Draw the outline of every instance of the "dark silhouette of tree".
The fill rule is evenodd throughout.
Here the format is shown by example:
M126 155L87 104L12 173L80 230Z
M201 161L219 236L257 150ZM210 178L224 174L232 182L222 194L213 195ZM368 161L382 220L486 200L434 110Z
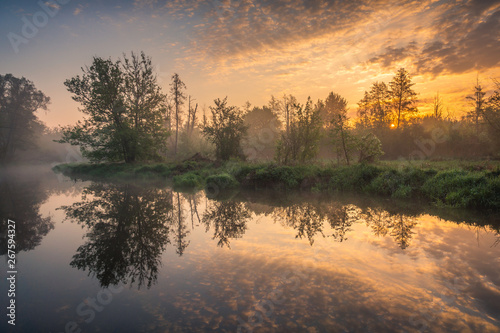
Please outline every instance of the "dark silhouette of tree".
M361 210L353 205L343 205L339 207L335 207L335 209L330 210L326 217L333 231L332 237L339 242L342 242L347 240L346 234L351 231L350 227L361 218Z
M175 117L175 124L176 128L175 131L174 154L175 156L177 153L178 141L178 137L179 129L181 121L181 112L182 114L181 106L184 104L186 97L183 91L186 89L186 86L177 73L172 74L172 81L170 85L171 87L171 94L173 97Z
M16 229L16 253L23 251L29 251L40 245L41 241L54 227L54 223L50 217L42 217L39 211L41 204L47 199L49 192L42 187L40 179L24 175L15 175L3 170L0 177L0 236L0 255L7 254L7 241L8 219L14 220Z
M37 90L33 83L25 78L17 78L10 74L0 75L0 162L4 163L12 160L16 151L30 148L34 145L37 135L41 134L46 127L40 122L35 113L39 110L47 110L50 99L39 90Z
M480 131L480 127L481 121L483 117L484 111L487 101L485 97L486 93L483 90L483 88L479 82L479 77L474 88L474 94L471 96L467 96L466 99L471 101L473 105L474 109L467 113L467 117L471 119L475 126L476 136L478 136Z
M437 93L433 101L433 114L434 118L439 119L443 118L442 117L443 109L443 101L441 97L440 98L439 93Z
M214 99L215 107L210 107L212 115L212 122L203 127L203 134L216 146L216 158L219 160L226 161L233 157L234 158L242 157L241 144L243 138L248 128L245 126L242 113L234 106L227 106L227 97L222 100L218 99Z
M285 207L279 207L275 209L272 214L275 221L283 225L297 230L296 238L307 238L311 246L314 244L314 237L318 234L323 235L322 231L323 229L323 215L319 213L315 206L309 203L305 203L303 204L295 204Z
M176 253L180 256L182 256L185 250L190 242L186 240L187 235L188 237L189 232L185 223L187 219L184 217L183 202L185 202L178 191L175 196L176 200L176 204L172 212L173 214L172 218L174 231L174 244L176 247Z
M193 109L191 105L192 99L190 95L189 94L188 101L188 117L186 125L186 130L188 139L190 138L193 132L197 120L197 116L196 116L198 108L198 102Z
M394 218L392 224L392 228L391 235L402 250L405 250L410 244L412 237L414 233L412 230L417 224L413 219L409 217L402 214L397 214Z
M375 129L388 128L392 120L391 118L390 101L390 93L387 85L383 82L375 82L371 87L370 91L365 93L363 99L358 104L358 123L363 128Z
M169 242L172 206L172 194L170 190L150 188L141 188L131 185L118 185L93 183L82 192L82 201L69 206L60 207L65 211L67 218L72 219L90 230L86 235L87 240L85 244L79 247L71 262L71 266L87 271L99 280L103 287L120 283L137 283L138 288L145 285L149 288L156 281L162 253Z
M390 213L382 209L378 208L368 208L364 215L365 219L367 223L371 228L375 236L385 236L388 234L389 230L392 226L392 217Z
M251 216L245 204L240 202L228 201L213 201L207 208L202 217L202 221L206 226L206 231L208 232L212 226L214 233L213 239L218 239L218 246L222 247L226 246L230 249L230 239L241 238L247 229L247 223Z
M406 115L417 112L417 108L415 106L416 98L417 94L412 88L414 84L411 80L410 74L403 68L400 68L389 84L389 90L392 101L392 106L397 120L396 127L399 128L402 120L406 119Z
M166 114L166 97L161 91L154 74L151 59L143 53L139 56L132 53L130 60L124 54L124 60L115 61L94 57L92 65L83 69L83 75L65 81L65 85L69 91L74 94L72 98L84 107L80 110L87 115L83 122L78 122L76 126L64 128L62 143L67 142L73 145L79 145L83 155L94 161L124 161L128 163L138 160L160 159L159 152L165 149L168 132L164 126Z
M494 141L498 148L500 148L500 81L494 81L496 88L491 96L487 99L486 107L483 114L486 122L488 126L488 131L490 135L490 138Z
M347 116L347 110L345 109L339 112L334 115L330 122L331 135L334 147L337 153L337 159L340 160L340 156L343 155L347 164L350 165L350 159L349 157L356 146L355 138L351 135L350 130L349 120Z

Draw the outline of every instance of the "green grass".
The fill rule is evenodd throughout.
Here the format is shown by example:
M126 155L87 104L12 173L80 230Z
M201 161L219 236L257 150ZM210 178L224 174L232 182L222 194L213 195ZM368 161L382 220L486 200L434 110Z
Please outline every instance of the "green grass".
M221 190L239 188L262 189L269 188L281 190L297 189L304 190L336 192L350 192L389 197L397 199L423 199L441 206L496 209L500 208L500 163L487 161L467 162L455 161L421 162L417 163L381 162L375 165L356 164L352 166L312 165L285 166L268 163L256 164L232 161L221 165L206 163L189 162L164 164L68 164L55 166L53 170L74 178L112 180L151 179L155 178L172 180L173 185L178 188L201 188Z

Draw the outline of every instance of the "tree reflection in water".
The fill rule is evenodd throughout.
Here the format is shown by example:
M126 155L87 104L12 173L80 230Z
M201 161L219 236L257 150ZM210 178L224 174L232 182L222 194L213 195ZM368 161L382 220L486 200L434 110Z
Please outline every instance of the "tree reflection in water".
M86 270L97 277L103 287L120 283L137 282L138 288L146 284L148 288L157 281L158 268L161 264L160 257L166 246L170 242L169 235L174 220L171 189L143 188L128 184L120 185L94 183L84 190L82 196L83 201L63 207L68 218L74 219L89 229L86 243L78 248L77 252L73 257L71 265L79 269ZM176 241L183 242L176 237Z
M247 229L247 223L250 219L251 216L245 204L241 202L229 201L211 201L203 215L202 220L206 227L207 233L212 226L214 230L213 239L218 239L218 246L222 247L225 246L230 247L230 238L241 238Z
M48 232L54 228L54 223L50 217L42 217L39 211L41 204L46 201L49 195L49 191L45 190L41 183L41 179L30 175L23 175L13 174L2 171L2 175L0 181L0 255L7 255L7 238L8 218L16 222L16 253L23 251L30 251L40 244L42 239Z
M385 237L388 233L395 241L402 250L406 249L410 244L413 232L412 230L417 224L414 217L402 214L392 214L380 208L368 208L364 210L352 204L344 205L337 202L318 204L306 203L296 204L286 207L278 207L274 209L272 215L274 220L285 226L290 227L297 230L296 238L307 238L312 247L315 237L331 237L339 242L345 242L348 238L348 233L352 231L353 224L364 222L371 228L375 236ZM331 234L326 234L326 229L329 225Z
M306 238L312 247L316 237L329 238L338 242L346 242L356 223L364 223L369 226L376 237L391 237L403 251L410 246L419 213L404 213L400 210L391 211L375 206L360 207L352 204L344 204L336 200L305 201L276 206L267 205L263 212L261 205L231 199L222 201L207 200L205 209L198 209L203 193L178 193L166 188L141 187L129 184L109 184L93 183L82 192L82 201L63 207L68 217L88 228L86 243L79 247L70 265L88 272L97 277L103 287L120 283L137 283L139 288L145 284L148 288L156 282L161 256L169 242L176 248L176 252L180 257L184 254L190 243L188 239L192 229L201 224L205 226L206 232L213 232L213 239L217 240L218 246L230 248L231 239L241 238L245 234L253 212L257 216L265 214L282 225L296 230L296 238ZM34 215L31 219L37 225L51 227L50 223ZM34 200L33 206L40 201ZM31 209L25 211L32 212L37 210Z

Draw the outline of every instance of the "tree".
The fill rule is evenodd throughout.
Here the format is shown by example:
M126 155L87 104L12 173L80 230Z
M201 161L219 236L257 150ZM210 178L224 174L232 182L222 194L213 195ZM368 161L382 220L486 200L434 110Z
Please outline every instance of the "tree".
M294 117L290 121L288 131L282 132L280 139L279 138L276 153L276 159L281 163L285 164L298 162L304 163L315 158L319 149L319 143L321 136L322 121L320 116L322 103L318 103L314 108L310 96L305 105L296 104L293 106L294 112Z
M371 128L375 129L388 128L391 121L390 108L390 93L387 86L384 82L374 82L369 92L365 92L363 99L358 104L358 118L359 116L358 124L365 128Z
M500 81L495 80L494 82L496 86L496 88L491 96L487 99L485 110L484 108L483 116L488 126L488 131L490 134L490 136L497 145L497 148L500 147Z
M479 131L480 121L482 119L486 102L487 102L485 98L486 92L483 91L483 88L479 82L478 78L476 85L474 88L474 94L471 96L467 96L466 99L472 101L474 109L468 112L467 115L473 122L475 124L476 136L479 135Z
M434 99L433 104L433 114L434 118L438 119L442 118L443 104L442 98L439 95L439 93L437 93Z
M372 133L367 133L369 134L363 136L358 140L357 147L359 151L359 158L358 162L363 163L368 163L376 161L378 158L384 154L381 141Z
M245 151L250 159L254 155L253 157L265 155L265 150L270 150L272 155L279 133L279 129L281 126L280 122L276 113L272 111L269 107L265 106L261 107L254 107L244 115L244 123L248 128L247 135L244 141Z
M337 151L337 159L340 160L341 150L346 161L347 165L350 165L350 155L355 146L355 139L350 133L350 128L347 115L346 110L344 110L334 115L334 118L330 121L331 127L331 135L333 139L333 144Z
M184 104L186 97L183 91L186 87L186 86L177 73L174 73L172 77L172 81L170 85L171 87L171 93L173 97L175 117L175 123L176 129L175 136L174 151L174 155L177 155L178 137L179 128L181 120L180 118L181 114L181 106Z
M321 110L321 116L324 126L331 129L332 121L333 119L337 118L339 114L345 115L347 110L347 106L348 104L347 100L340 95L336 93L330 92L324 103L324 107Z
M47 110L50 99L34 86L32 82L23 77L17 78L10 74L0 75L0 161L4 162L12 159L16 151L28 148L34 144L37 134L42 132L45 127L37 117L35 113L40 109Z
M393 79L389 84L390 89L389 91L392 101L392 105L397 121L396 127L399 128L401 121L404 120L407 114L413 113L418 111L414 105L416 101L416 97L417 95L415 91L413 91L412 86L415 84L411 82L411 78L408 72L404 68L400 68L396 74Z
M226 161L233 157L243 157L241 151L241 142L248 128L244 124L243 116L236 106L227 106L227 97L222 100L218 99L214 99L215 107L209 107L212 114L212 120L211 124L204 126L202 130L203 134L216 145L216 159Z
M166 148L166 140L169 134L164 125L166 114L166 97L161 91L154 74L151 59L141 52L140 58L133 53L130 60L124 55L124 61L119 60L115 61L94 57L91 67L82 68L83 75L65 81L65 85L70 92L74 94L72 98L84 107L80 110L87 116L83 121L79 121L76 126L68 127L63 130L63 137L59 142L67 142L73 145L79 145L83 155L93 161L123 161L130 163L140 159L159 159L161 151Z

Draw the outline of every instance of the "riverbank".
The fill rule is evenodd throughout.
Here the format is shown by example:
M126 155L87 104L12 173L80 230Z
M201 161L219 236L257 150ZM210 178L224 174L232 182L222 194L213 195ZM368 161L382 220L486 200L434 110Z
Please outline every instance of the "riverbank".
M500 167L498 162L475 162L465 163L457 161L439 162L423 162L419 164L403 164L395 162L384 162L374 165L333 166L329 165L283 166L270 163L255 164L240 162L228 162L224 164L217 164L207 161L188 161L179 163L135 164L64 164L54 167L54 171L70 177L85 180L113 180L160 179L169 181L176 188L203 188L214 193L231 188L273 189L282 190L297 189L318 192L349 192L389 197L399 199L414 199L425 200L436 205L465 208L500 209Z

